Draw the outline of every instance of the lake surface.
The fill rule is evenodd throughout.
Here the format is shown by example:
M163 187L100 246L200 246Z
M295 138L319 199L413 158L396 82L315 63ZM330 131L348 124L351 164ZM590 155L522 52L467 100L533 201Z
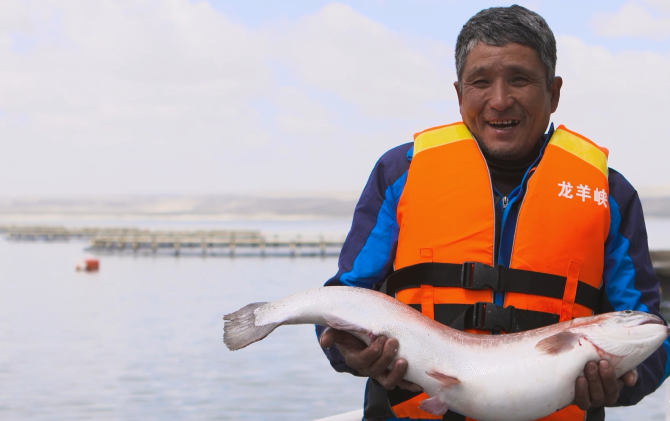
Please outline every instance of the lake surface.
M360 408L365 380L333 371L316 342L313 326L284 326L259 343L232 353L222 343L223 315L252 302L274 300L299 290L320 286L336 272L337 258L230 258L102 256L100 273L76 273L73 265L83 254L84 243L19 243L0 241L0 420L310 420ZM349 221L295 222L211 222L206 228L257 228L270 232L347 232ZM664 386L636 407L608 410L608 420L665 420L666 391ZM649 221L650 229L670 234L670 223ZM190 229L206 225L161 223L161 228ZM156 223L119 223L156 229Z

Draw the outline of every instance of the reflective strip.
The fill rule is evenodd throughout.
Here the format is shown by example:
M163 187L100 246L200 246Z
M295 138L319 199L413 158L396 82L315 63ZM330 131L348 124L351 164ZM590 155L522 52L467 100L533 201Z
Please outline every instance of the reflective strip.
M608 176L607 165L607 156L603 151L588 141L570 132L561 125L554 133L550 140L549 144L556 146L580 158L595 167L606 177Z
M449 125L430 129L415 135L414 140L414 149L413 156L415 157L422 151L450 143L468 139L473 139L467 127L462 122Z

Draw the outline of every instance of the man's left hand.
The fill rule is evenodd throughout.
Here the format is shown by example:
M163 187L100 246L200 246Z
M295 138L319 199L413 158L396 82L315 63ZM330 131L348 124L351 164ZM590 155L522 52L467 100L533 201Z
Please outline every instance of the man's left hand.
M577 377L575 388L575 399L574 404L585 411L592 407L611 406L615 404L623 387L625 386L632 387L636 382L638 377L638 373L636 368L623 374L618 380L616 377L614 369L610 363L606 360L602 360L598 363L592 361L587 363L584 369L584 377Z

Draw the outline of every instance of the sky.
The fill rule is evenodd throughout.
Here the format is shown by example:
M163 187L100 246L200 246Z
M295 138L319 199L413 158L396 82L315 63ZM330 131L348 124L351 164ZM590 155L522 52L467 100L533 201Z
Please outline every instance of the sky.
M266 1L116 0L2 0L0 12L0 196L35 195L204 194L295 192L360 192L378 158L390 148L411 141L414 132L460 120L453 82L455 78L453 51L458 32L467 19L483 8L511 4L497 1L377 0L332 2L319 0ZM670 186L670 126L667 122L670 100L670 0L612 0L606 1L540 0L517 2L543 15L555 33L558 45L557 73L564 81L559 107L552 119L610 149L610 166L622 172L636 187Z

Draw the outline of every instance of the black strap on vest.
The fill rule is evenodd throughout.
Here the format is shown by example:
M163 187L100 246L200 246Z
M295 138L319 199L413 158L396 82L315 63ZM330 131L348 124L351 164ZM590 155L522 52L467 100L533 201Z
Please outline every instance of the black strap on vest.
M386 294L394 296L397 291L409 288L418 288L421 284L439 287L457 287L474 290L491 289L497 292L516 292L559 299L563 298L566 281L566 277L538 272L507 268L500 266L490 266L477 262L466 262L462 264L440 263L423 263L406 267L392 273L385 282ZM600 290L579 280L575 298L575 303L588 308L594 311L598 311L600 306Z
M482 302L477 302L464 311L450 326L456 329L463 330L468 329L491 330L497 331L502 330L508 333L512 333L524 331L551 325L559 322L560 317L556 314L527 310L517 309L512 306L504 307L492 303Z
M517 309L511 306L505 307L486 302L478 302L473 305L467 304L434 304L434 319L440 323L461 331L467 329L490 330L498 331L503 330L508 333L520 332L559 323L559 316L554 314L528 310ZM421 311L421 304L408 304L414 309Z

